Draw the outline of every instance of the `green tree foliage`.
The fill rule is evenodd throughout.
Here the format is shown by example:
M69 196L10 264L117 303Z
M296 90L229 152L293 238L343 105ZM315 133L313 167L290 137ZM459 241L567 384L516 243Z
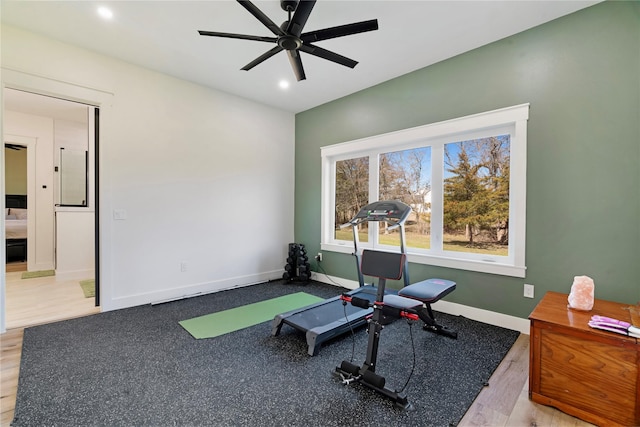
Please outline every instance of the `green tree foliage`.
M509 146L508 135L475 140L446 145L445 152L448 176L444 181L444 226L446 231L452 233L464 233L470 244L474 244L474 236L484 231L495 243L508 243L506 231L508 227L509 203Z

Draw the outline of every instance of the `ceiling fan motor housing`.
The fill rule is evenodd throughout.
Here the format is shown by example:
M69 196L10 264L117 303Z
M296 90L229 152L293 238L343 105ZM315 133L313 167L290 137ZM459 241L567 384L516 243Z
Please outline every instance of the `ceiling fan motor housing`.
M303 43L301 39L292 35L288 34L283 36L278 37L277 44L282 48L286 50L295 50L299 48Z

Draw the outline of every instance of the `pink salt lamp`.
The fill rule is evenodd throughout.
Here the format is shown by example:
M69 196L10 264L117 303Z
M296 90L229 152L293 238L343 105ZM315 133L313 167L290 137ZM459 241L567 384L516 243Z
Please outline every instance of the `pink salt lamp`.
M568 299L568 304L570 308L583 311L589 311L593 308L594 302L594 282L589 276L575 276Z

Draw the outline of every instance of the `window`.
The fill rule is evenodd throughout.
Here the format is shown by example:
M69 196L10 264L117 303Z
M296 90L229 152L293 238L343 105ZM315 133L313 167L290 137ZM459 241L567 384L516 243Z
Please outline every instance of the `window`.
M443 219L443 249L451 251L502 256L508 256L509 188L510 135L497 135L474 140L448 143L444 145Z
M529 105L525 104L321 148L322 164L322 250L349 253L353 250L351 228L340 229L340 225L349 221L362 206L377 200L400 200L411 206L413 211L405 226L410 262L520 277L524 277L526 176L526 127ZM400 245L397 231L388 231L384 224L372 223L366 228L361 228L359 236L363 247L392 251Z
M368 203L368 190L369 174L368 157L360 157L335 161L335 183L336 187L334 200L335 224L339 226L348 222L356 215L360 208ZM335 231L334 239L339 240L348 240L352 239L352 228L346 228L342 229L338 227L334 227ZM368 242L368 230L366 222L359 230L359 238L361 242Z

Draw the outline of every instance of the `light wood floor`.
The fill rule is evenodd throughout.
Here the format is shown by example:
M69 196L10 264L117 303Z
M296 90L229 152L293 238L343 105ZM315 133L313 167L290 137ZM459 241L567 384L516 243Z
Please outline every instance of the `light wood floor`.
M1 335L0 371L1 377L1 412L0 425L9 426L14 414L24 327L62 319L94 314L100 310L94 307L91 299L85 299L77 282L68 283L42 279L29 279L21 281L19 273L7 273L7 298L16 301L9 306L7 314L12 326L7 328L7 332ZM585 427L591 425L552 408L532 403L528 398L529 335L521 335L501 363L489 381L489 386L482 391L461 421L460 426L566 426ZM24 297L23 293L38 295L40 301L51 301L52 305L59 308L57 316L48 309L43 308L41 303L30 302L20 307L28 298Z
M12 329L57 321L99 312L99 308L95 308L95 298L85 298L78 280L58 281L54 276L26 279L22 279L22 271L6 272L6 330Z
M11 262L13 263L6 264L6 272L8 272L27 271L27 263L25 262Z

